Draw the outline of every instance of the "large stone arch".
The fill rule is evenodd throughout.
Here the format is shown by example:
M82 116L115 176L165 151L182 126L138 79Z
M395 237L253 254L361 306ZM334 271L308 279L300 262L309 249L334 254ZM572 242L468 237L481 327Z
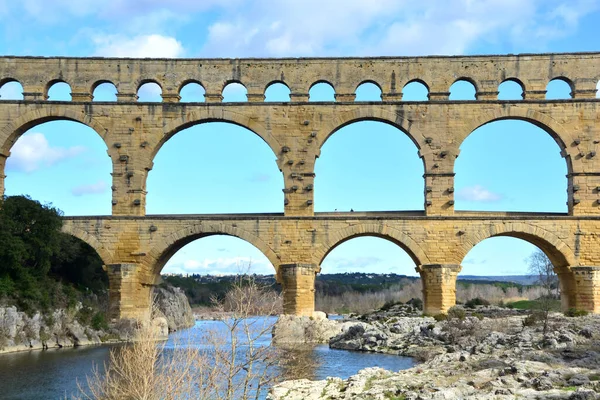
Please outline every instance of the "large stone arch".
M404 118L402 113L392 112L383 107L373 106L369 107L358 107L343 111L336 111L333 115L334 117L322 122L324 134L318 146L320 154L320 150L328 139L336 132L342 128L356 122L367 121L383 122L395 127L408 136L415 145L419 151L419 155L423 158L422 151L423 149L420 143L428 136L424 133L408 119Z
M179 250L186 245L197 239L209 236L218 235L223 235L237 237L251 244L264 254L275 269L276 274L280 262L280 258L270 246L257 236L247 231L232 224L222 223L206 223L185 227L163 237L147 254L145 261L151 269L155 275L159 275L167 261Z
M461 241L463 252L461 256L463 259L474 246L488 238L504 236L512 237L524 240L536 246L546 254L552 262L555 267L561 269L570 269L571 266L577 265L576 257L572 249L563 241L551 232L526 222L519 222L517 223L493 223L481 227L481 229L466 233Z
M547 132L556 142L564 155L567 165L567 169L569 174L573 172L573 159L569 156L568 150L575 141L575 138L567 128L551 117L539 111L534 110L518 106L509 106L497 108L493 111L478 113L473 119L464 119L465 125L465 129L458 138L460 147L465 140L477 129L482 126L497 121L511 119L525 121L531 123Z
M78 122L91 128L101 137L107 149L109 149L107 142L108 129L90 115L83 111L77 112L70 108L62 107L59 105L52 106L44 105L44 106L25 113L14 119L11 122L0 129L0 153L9 154L11 148L21 135L31 128L42 123L60 120L64 120Z
M108 265L112 263L112 256L108 250L104 247L96 237L81 229L76 227L72 224L68 223L66 220L62 227L62 232L68 234L77 238L83 241L93 248L97 253L102 260L104 265Z
M388 240L396 244L404 250L411 258L417 266L429 263L429 259L425 252L417 242L408 235L400 230L381 223L363 223L343 228L330 232L326 241L320 246L315 249L313 257L314 263L320 267L321 263L332 250L341 244L354 238L368 236L377 237Z
M150 156L150 163L154 160L158 152L167 141L180 131L203 123L218 122L230 123L247 129L261 138L271 149L276 157L279 157L282 147L276 137L272 135L270 129L268 129L249 114L240 113L232 107L219 107L211 108L207 107L200 110L187 111L181 118L166 125L163 130L163 135L153 147Z

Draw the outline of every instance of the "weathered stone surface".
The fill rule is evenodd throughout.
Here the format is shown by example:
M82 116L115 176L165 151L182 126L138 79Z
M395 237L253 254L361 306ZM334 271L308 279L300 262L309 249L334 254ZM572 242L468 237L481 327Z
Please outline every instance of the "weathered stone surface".
M112 216L67 218L63 230L89 243L103 259L109 273L111 314L115 318L144 318L148 314L154 285L168 257L194 238L215 234L236 236L253 244L271 261L283 286L285 313L310 316L314 310L314 278L324 257L337 245L355 236L376 235L402 245L416 263L424 284L424 309L430 313L444 312L455 303L455 277L468 250L490 236L514 236L537 244L551 259L559 274L563 306L600 313L600 158L596 155L600 138L600 103L596 98L600 53L446 57L250 60L175 60L0 57L0 83L17 79L24 88L24 101L0 101L0 193L4 191L4 167L12 145L28 129L47 120L64 119L81 122L95 130L106 144L112 163ZM183 129L207 121L222 121L244 126L262 138L273 151L284 180L284 214L146 217L146 180L156 154L168 139ZM568 214L459 212L454 210L454 165L461 144L477 127L500 119L520 119L544 128L560 147L568 169ZM424 163L424 211L400 213L314 213L315 162L328 138L341 127L360 120L379 120L401 129L413 140ZM476 84L477 102L448 101L448 90L458 76ZM203 83L207 104L178 104L180 87L191 80ZM232 81L241 82L248 88L248 103L219 105L224 85ZM335 103L307 103L309 87L320 80L330 82L336 90ZM401 102L403 86L416 79L428 83L429 102ZM269 83L283 80L291 90L291 102L260 104ZM555 77L569 81L574 99L545 101L546 84ZM498 86L508 77L523 83L524 101L497 101ZM382 102L354 103L355 88L363 81L376 82L382 89ZM162 88L163 104L136 103L138 88L143 82L158 82ZM47 102L49 84L59 78L71 85L73 102ZM118 101L113 104L92 102L95 85L108 80L117 85Z
M328 343L332 337L336 336L346 328L347 323L327 319L325 313L319 312L315 312L314 316L309 317L305 316L284 315L280 315L278 320L274 326L272 334L274 343L281 344L316 343Z
M173 332L183 328L189 328L195 324L195 319L189 302L184 292L179 288L171 286L155 288L154 292L156 305L164 318L167 320L169 332Z
M400 333L393 333L392 328L398 321L386 323L380 321L360 322L332 340L331 344L338 342L357 343L360 350L369 351L390 352L390 344L400 349L400 354L407 354L413 347L431 348L424 362L406 370L395 373L378 368L368 368L345 380L334 378L313 382L304 379L284 382L272 388L268 398L272 400L331 399L491 399L599 399L600 383L597 372L600 367L600 352L595 344L600 337L600 315L569 319L554 313L551 322L551 330L546 336L556 338L569 336L569 349L547 348L541 327L523 327L523 317L510 317L457 320L438 322L429 319L426 326L417 318L405 318L397 329ZM595 333L591 339L573 335L584 326L593 327Z

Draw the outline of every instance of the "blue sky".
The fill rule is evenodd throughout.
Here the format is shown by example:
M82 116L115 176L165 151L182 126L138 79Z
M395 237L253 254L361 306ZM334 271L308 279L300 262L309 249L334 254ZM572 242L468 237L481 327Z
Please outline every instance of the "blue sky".
M485 54L598 51L600 0L427 0L416 2L393 0L298 1L198 0L77 0L0 0L0 55L156 57L263 57ZM148 179L148 213L283 212L283 179L276 165L276 157L262 140L243 128L223 123L210 123L179 132L158 153ZM479 128L463 144L455 167L456 209L494 211L566 211L566 165L555 142L543 131L524 122L502 121ZM423 210L423 166L413 143L398 129L374 122L362 122L341 129L326 142L316 164L315 211L353 210ZM105 145L90 128L71 122L51 122L33 128L14 145L7 166L6 195L26 193L44 202L51 202L69 215L101 215L110 213L110 164ZM274 269L253 246L238 239L218 236L197 240L177 253L168 264L164 272L235 273L251 262L255 273L270 273ZM382 239L360 238L346 242L331 252L322 265L323 272L392 272L415 275L413 262L399 247ZM480 275L525 274L525 259L536 247L514 238L492 238L478 244L463 261L463 273ZM468 99L472 89L460 82L451 88L452 99ZM19 85L8 84L0 88L0 100L20 97ZM324 85L312 89L311 100L328 100L333 90ZM145 86L140 93L140 101L160 100L159 89ZM520 90L506 83L501 89L501 99L520 98ZM57 86L50 92L51 99L69 100L69 88ZM114 90L101 86L94 95L97 100L114 100ZM286 91L275 87L267 93L267 100L287 101ZM244 100L243 88L231 87L225 95L229 101ZM203 100L202 89L188 87L183 100ZM405 89L405 99L418 100L424 96L417 85ZM558 81L548 87L551 99L566 96ZM373 88L363 87L358 94L364 100L379 95ZM347 190L356 183L362 190Z

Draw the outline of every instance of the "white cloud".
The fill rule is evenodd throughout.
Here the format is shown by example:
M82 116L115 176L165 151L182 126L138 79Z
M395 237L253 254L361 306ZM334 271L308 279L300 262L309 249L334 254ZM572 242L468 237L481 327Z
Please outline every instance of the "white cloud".
M245 273L270 274L274 274L275 270L266 258L259 259L247 257L221 257L214 259L189 259L183 262L175 263L167 263L162 273L189 274L221 274L225 275Z
M97 35L93 37L93 41L96 48L95 55L107 57L123 57L142 58L146 57L157 58L174 58L183 56L184 49L181 43L173 37L164 36L155 34L149 35L141 35L129 38L119 35Z
M84 146L75 146L67 148L59 147L52 147L42 133L31 133L22 136L15 144L11 150L11 155L7 161L7 169L16 171L20 171L30 173L35 171L42 167L46 167L51 166L63 160L74 157L85 151Z
M107 191L108 187L107 183L103 181L98 182L93 184L81 185L74 187L71 191L74 196L80 196L90 194L99 194L103 193Z
M597 2L590 0L576 0L568 2L564 0L462 0L439 1L427 0L417 2L386 0L331 0L326 2L315 0L247 1L224 13L223 17L208 27L208 39L203 51L205 56L277 56L394 55L463 54L478 44L503 42L532 45L531 39L536 38L535 45L543 46L544 41L566 36L575 31L580 18L599 8Z
M495 202L501 200L502 196L496 193L490 191L486 189L480 185L474 185L474 186L462 188L457 193L457 198L461 200L476 202Z

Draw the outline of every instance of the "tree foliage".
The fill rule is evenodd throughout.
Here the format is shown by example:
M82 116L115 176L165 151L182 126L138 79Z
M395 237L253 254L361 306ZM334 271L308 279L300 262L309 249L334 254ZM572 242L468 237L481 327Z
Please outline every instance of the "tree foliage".
M77 297L76 288L98 292L107 288L107 276L101 269L102 261L91 247L75 238L61 232L62 222L62 212L50 205L43 205L27 196L12 196L3 198L0 208L0 301L17 304L23 311L29 311L67 305Z

